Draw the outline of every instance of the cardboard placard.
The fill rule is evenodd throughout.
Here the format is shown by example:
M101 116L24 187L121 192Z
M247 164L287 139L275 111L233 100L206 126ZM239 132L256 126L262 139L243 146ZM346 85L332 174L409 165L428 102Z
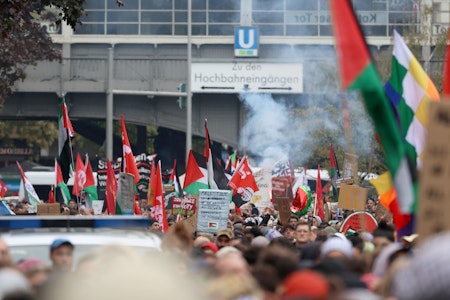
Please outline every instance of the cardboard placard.
M292 200L291 198L275 196L274 195L273 200L274 202L277 206L281 223L284 225L288 223L290 218L291 212L290 208Z
M60 215L60 204L58 203L43 203L45 204L41 204L37 205L37 215Z
M428 129L428 134L426 140L426 145L423 158L423 165L420 178L420 190L418 210L418 233L422 239L437 233L450 229L450 191L448 187L450 176L450 144L448 143L450 136L450 102L431 102L429 106Z
M273 177L272 180L272 197L276 196L283 197L292 198L292 191L291 178L289 177Z
M342 209L348 209L358 211L364 211L367 197L368 193L368 189L364 188L354 185L350 185L342 184L340 188L339 196L338 201L338 207Z

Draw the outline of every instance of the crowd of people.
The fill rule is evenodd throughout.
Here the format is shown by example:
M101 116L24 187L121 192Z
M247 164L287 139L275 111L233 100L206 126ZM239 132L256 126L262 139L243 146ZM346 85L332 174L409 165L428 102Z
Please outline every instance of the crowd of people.
M150 299L154 298L171 299L256 299L266 300L285 299L319 300L335 299L450 299L450 291L444 283L450 270L446 247L450 245L450 234L444 233L428 240L420 241L416 235L406 236L397 242L393 226L381 220L377 229L370 233L363 230L339 233L339 220L326 221L310 213L301 217L292 214L287 224L279 224L277 212L272 208L267 208L261 214L255 207L238 212L230 208L228 227L220 229L215 234L190 231L183 222L174 222L167 233L161 233L156 220L151 219L148 229L161 237L162 243L161 251L153 251L143 254L125 247L111 246L87 255L74 263L73 254L77 247L66 239L56 239L49 247L50 266L33 257L17 262L12 261L7 244L0 238L0 299L98 299Z

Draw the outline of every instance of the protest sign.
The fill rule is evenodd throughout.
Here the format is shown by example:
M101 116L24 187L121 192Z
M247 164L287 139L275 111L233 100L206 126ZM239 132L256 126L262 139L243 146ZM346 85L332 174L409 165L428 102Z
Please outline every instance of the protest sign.
M376 220L370 213L361 211L357 212L351 214L343 221L339 230L340 232L345 233L351 230L356 231L361 230L369 232L373 232L378 226L378 224Z
M227 228L227 224L229 213L229 204L231 200L231 191L227 190L204 190L199 190L198 211L197 231L202 232L216 233L219 229Z
M117 197L117 202L121 208L122 214L127 215L134 214L134 176L128 173L120 172L119 177Z
M194 197L174 197L172 201L172 214L176 215L178 214L190 216L194 214L196 210L196 198Z
M368 192L368 189L364 188L354 185L350 185L342 184L340 188L339 196L338 201L338 207L342 209L346 209L358 211L364 211Z

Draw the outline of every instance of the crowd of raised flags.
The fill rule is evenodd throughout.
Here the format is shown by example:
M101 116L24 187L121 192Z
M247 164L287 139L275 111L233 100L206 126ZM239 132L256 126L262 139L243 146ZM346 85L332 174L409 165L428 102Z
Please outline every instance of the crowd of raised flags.
M401 236L411 233L414 229L414 217L418 199L418 185L416 173L421 167L427 129L427 109L429 101L439 101L439 94L436 88L409 49L398 32L394 30L394 45L392 59L392 71L387 84L383 84L376 70L350 1L331 0L330 5L333 21L342 88L360 91L367 111L373 122L380 142L385 154L385 159L389 172L380 176L372 182L380 197L380 201L393 215L395 225ZM169 183L174 184L177 197L185 194L198 195L200 189L232 189L232 200L237 207L249 202L258 188L247 158L238 159L235 153L230 155L223 168L211 150L211 140L205 119L205 145L203 155L190 150L186 164L186 170L183 187L181 187L175 160ZM71 196L66 184L70 176L75 176L73 194L80 197L83 191L87 196L87 202L98 199L93 173L87 156L84 164L78 153L75 167L71 141L75 134L68 115L67 107L63 97L58 120L59 126L59 157L55 164L56 179L55 186L60 187L66 204ZM164 211L164 198L160 163L152 163L148 193L148 204L152 206L151 217L158 220L163 231L167 230L167 220ZM275 166L273 176L291 176L293 189L292 212L302 214L311 201L310 193L305 184L296 182L290 163ZM133 175L135 184L139 182L139 174L128 137L123 116L121 116L122 144L122 171ZM110 162L108 159L106 191L106 209L109 214L121 214L121 208L117 201L118 183ZM338 194L336 181L340 176L336 156L330 144L330 173L332 193L336 202ZM36 193L18 163L26 192L26 200L34 210L40 202ZM320 178L320 165L318 174L316 190L317 194L314 211L319 217L324 218L323 190ZM450 64L446 63L444 69L443 95L450 95Z

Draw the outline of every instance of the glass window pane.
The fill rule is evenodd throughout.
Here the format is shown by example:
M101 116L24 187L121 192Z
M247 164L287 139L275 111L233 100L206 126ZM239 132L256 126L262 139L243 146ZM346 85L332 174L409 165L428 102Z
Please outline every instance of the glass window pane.
M92 9L104 9L105 7L105 0L89 0L85 2L84 6L85 10Z
M320 32L319 35L322 36L333 36L333 27L329 25L321 25L319 28Z
M192 34L195 35L206 35L206 25L192 25Z
M206 1L208 0L192 0L192 9L200 9L205 10L206 8Z
M367 36L386 36L386 32L387 26L361 26L362 28L363 33Z
M87 15L80 18L80 21L83 22L104 22L105 18L105 12L103 11L87 11Z
M172 9L172 0L141 0L141 8L144 9Z
M206 22L206 11L202 11L204 12L193 12L192 15L192 22Z
M120 35L125 34L131 34L135 35L138 34L138 24L118 24L110 23L108 24L107 25L107 34L116 34Z
M253 21L256 23L283 23L284 19L284 16L282 12L253 12Z
M290 10L294 9L299 10L317 10L318 8L318 1L310 0L286 0L286 10Z
M283 1L263 0L252 0L252 7L254 11L257 10L283 10L284 8L283 9L284 4Z
M188 1L186 0L179 1L181 0L175 0L175 9L182 9L187 10L187 3Z
M172 35L172 27L171 25L151 24L142 24L141 27L141 34L144 35Z
M176 11L175 14L175 22L181 22L186 23L187 21L187 11Z
M225 25L210 25L209 28L209 35L221 35L219 36L228 35L234 35L234 28L233 26Z
M240 10L240 1L242 0L209 0L209 9L212 10Z
M171 22L172 18L172 14L171 12L161 11L159 12L142 12L141 15L141 21L144 22L164 22L168 23Z
M214 12L210 12L209 15L209 22L212 23L239 23L240 21L240 14L238 13L232 13Z
M263 25L261 25L257 27L259 27L261 35L270 36L283 36L283 26Z
M289 36L318 36L318 30L317 26L307 26L301 25L297 26L293 25L289 25L287 26L286 27L286 35Z
M125 4L124 5L119 7L116 2L116 1L107 0L107 8L110 9L119 9L123 10L134 9L138 9L139 7L139 0L129 0L121 1Z
M107 22L138 22L138 11L108 11L107 16Z
M82 24L81 26L77 26L74 32L76 34L105 34L104 28L104 24L102 23L100 24Z

